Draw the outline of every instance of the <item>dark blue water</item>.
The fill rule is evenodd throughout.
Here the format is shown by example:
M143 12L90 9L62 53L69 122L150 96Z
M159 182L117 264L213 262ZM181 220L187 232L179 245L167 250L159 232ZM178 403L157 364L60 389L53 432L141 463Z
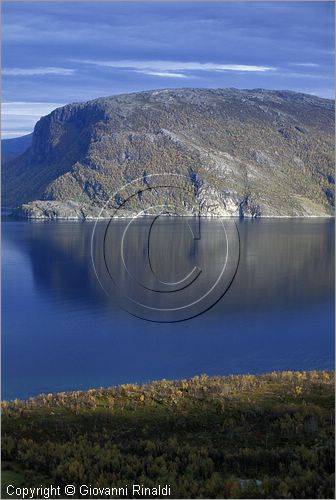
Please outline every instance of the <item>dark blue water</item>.
M37 222L4 220L2 230L2 399L24 398L41 393L98 387L130 382L141 382L162 378L182 378L204 373L209 374L261 373L277 370L333 369L334 295L334 227L332 220L251 220L238 223L240 238L240 262L234 281L222 299L211 309L202 315L187 321L169 324L148 322L134 317L120 308L116 297L106 295L99 284L93 271L90 249L93 224L70 222ZM178 263L185 253L184 241L166 252ZM212 244L213 260L220 258L221 247ZM162 249L157 251L159 261L166 256ZM204 221L208 230L211 234L212 221ZM176 223L170 219L168 226ZM135 236L134 249L138 245Z

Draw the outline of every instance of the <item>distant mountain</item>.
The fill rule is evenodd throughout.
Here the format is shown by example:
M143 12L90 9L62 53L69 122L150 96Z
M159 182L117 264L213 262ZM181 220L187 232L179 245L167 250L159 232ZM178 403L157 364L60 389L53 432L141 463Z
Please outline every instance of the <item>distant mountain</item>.
M17 157L23 153L31 146L33 133L26 135L20 137L8 139L1 139L1 158L2 164Z
M102 98L83 103L71 104L57 109L37 122L34 130L31 147L24 153L3 166L3 203L12 207L25 204L20 213L30 216L40 217L95 216L102 205L123 184L140 177L145 185L150 174L169 172L184 174L193 189L194 200L182 199L186 210L192 212L192 203L196 201L203 214L249 216L325 216L333 213L334 197L334 101L289 91L218 89L179 89L150 91ZM134 202L134 210L140 210L143 203L140 195Z

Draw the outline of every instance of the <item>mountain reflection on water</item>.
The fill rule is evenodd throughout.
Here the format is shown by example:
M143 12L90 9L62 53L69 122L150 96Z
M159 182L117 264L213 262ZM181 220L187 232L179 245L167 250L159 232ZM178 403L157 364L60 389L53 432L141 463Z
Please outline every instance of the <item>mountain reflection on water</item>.
M222 299L209 312L185 322L171 324L149 323L130 315L119 307L115 289L104 292L95 275L91 259L91 238L94 224L73 222L42 222L7 220L3 222L3 398L26 397L40 392L76 389L163 378L180 378L202 373L217 374L260 372L283 369L308 369L331 368L333 364L333 312L334 228L332 220L311 219L237 220L240 239L240 260L235 278ZM166 218L156 224L151 247L151 265L162 281L177 281L195 267L199 266L204 286L211 282L223 258L223 239L218 220L201 219L201 242L194 241L177 218ZM138 220L129 234L125 255L133 272L146 281L144 221ZM118 240L127 222L119 219L113 223L109 259L114 263L113 240ZM228 268L237 266L236 255L230 255ZM98 223L98 231L105 232L106 222Z

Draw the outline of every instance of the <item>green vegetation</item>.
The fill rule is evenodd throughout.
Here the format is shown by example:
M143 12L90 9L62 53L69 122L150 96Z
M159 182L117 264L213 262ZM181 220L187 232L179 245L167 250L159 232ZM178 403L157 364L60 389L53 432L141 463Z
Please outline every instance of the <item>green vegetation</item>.
M334 373L325 371L314 372L281 372L258 376L202 377L172 382L164 380L144 385L122 385L114 388L45 395L26 401L3 402L2 431L3 475L3 491L8 484L31 486L47 485L86 484L102 487L119 487L136 483L151 487L170 484L173 498L334 498Z

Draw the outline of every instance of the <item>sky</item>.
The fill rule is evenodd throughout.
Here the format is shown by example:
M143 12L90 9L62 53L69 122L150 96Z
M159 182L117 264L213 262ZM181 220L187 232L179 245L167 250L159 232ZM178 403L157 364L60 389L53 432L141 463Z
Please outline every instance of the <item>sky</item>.
M2 7L2 138L17 137L31 132L37 120L55 108L70 102L85 101L103 96L151 89L193 87L221 88L225 87L248 88L285 89L309 93L328 98L334 98L334 2L178 2L139 2L135 3L115 2L16 2L7 0Z

